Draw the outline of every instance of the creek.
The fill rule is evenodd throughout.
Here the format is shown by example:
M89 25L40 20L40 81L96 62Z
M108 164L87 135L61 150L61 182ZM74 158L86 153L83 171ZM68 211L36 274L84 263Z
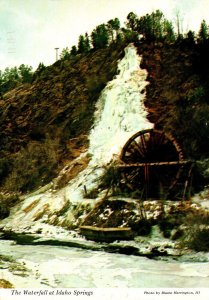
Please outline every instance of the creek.
M19 245L10 240L1 240L0 247L0 277L9 281L17 288L76 288L115 288L119 287L128 288L149 288L160 287L164 288L169 287L177 288L208 287L209 277L209 266L208 257L205 262L194 262L191 258L186 261L178 261L167 257L163 259L154 260L144 257L114 253L109 253L102 251L95 251L63 246L35 245Z

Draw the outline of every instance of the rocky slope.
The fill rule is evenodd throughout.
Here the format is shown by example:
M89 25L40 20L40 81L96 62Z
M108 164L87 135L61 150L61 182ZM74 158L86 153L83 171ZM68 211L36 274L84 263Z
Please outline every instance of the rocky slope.
M209 70L209 62L206 53L209 47L208 43L202 44L191 43L185 39L181 42L168 45L162 43L152 44L142 44L138 45L138 52L143 55L143 59L142 66L148 70L148 79L150 84L147 88L147 97L145 103L149 111L149 119L154 122L156 127L162 128L166 131L171 132L177 139L182 147L187 158L198 159L208 158L209 130Z
M108 48L90 52L85 56L79 55L68 60L59 61L47 68L35 78L32 84L22 85L4 95L0 103L0 140L1 144L0 155L0 185L3 189L17 191L27 191L49 182L65 164L69 162L76 157L88 147L88 135L93 119L93 115L95 108L95 103L99 96L100 92L109 80L111 80L116 73L117 69L117 60L124 56L123 49Z

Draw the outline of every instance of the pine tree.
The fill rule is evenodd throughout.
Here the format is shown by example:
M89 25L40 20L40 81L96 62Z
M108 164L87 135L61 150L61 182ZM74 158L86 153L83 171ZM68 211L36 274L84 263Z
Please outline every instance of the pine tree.
M77 48L75 45L73 45L70 52L71 55L74 56L78 53Z
M118 34L118 32L120 28L120 22L118 18L114 18L116 19L112 19L108 21L107 25L109 33L110 37L111 35L111 39L113 42L116 38Z
M195 43L195 32L190 30L189 30L187 34L186 33L186 38L189 44L191 44L191 45Z
M85 36L84 42L85 46L85 52L87 52L91 49L90 40L88 33L86 31Z
M127 21L126 24L127 28L132 30L134 31L138 31L138 26L139 20L136 14L132 12L130 12L127 17Z
M79 36L78 47L78 53L84 53L85 51L85 37L82 35Z
M91 35L92 42L94 49L97 49L104 48L108 45L109 39L109 35L107 27L105 24L102 24L98 26L94 29Z
M81 35L79 36L78 49L78 53L85 53L89 51L91 47L90 46L90 42L89 38L88 33L85 33L85 36Z
M203 42L207 40L209 36L208 33L208 27L205 20L203 20L200 26L199 34L198 36L200 41Z
M68 47L65 48L64 47L60 55L60 59L64 60L69 58L70 56L70 51Z
M30 66L26 66L28 65L21 64L18 69L18 73L21 81L23 83L31 83L33 76L32 67Z

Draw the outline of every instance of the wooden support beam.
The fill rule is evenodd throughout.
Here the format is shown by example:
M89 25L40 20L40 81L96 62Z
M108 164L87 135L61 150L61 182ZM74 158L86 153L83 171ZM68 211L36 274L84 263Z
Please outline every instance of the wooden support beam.
M124 168L135 167L154 166L159 166L176 165L183 165L187 164L192 163L191 161L183 160L181 161L177 161L161 162L141 163L127 164L129 163L125 164L121 164L116 167L120 168Z

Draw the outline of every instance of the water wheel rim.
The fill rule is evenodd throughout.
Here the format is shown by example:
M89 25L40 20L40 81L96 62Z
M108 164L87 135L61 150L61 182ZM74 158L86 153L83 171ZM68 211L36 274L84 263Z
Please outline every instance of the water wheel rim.
M145 173L150 171L145 168L150 162L160 162L164 156L163 160L168 162L173 160L181 162L184 158L183 153L181 148L177 142L172 135L160 130L154 129L147 129L138 132L131 137L126 143L121 151L120 160L126 164L139 162L144 164L144 169L140 168L134 168L127 170L126 168L122 169L122 181L132 190L136 190L137 187L140 189L146 189L145 178L148 174ZM183 167L180 165L175 168L173 177L171 181L168 185L166 192L168 194L176 185L181 175L182 169ZM161 177L162 185L166 178L163 181ZM166 151L171 152L166 154ZM139 181L137 186L137 180Z

